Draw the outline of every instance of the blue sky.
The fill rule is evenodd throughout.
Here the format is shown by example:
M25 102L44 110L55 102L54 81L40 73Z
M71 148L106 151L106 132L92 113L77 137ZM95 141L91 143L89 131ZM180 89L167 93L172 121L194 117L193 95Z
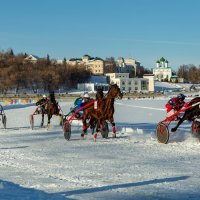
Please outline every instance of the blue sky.
M17 1L13 0L0 0L1 9L0 16L0 50L6 50L11 47L15 53L25 53L38 55L40 57L46 57L47 53L52 58L58 59L80 57L86 54L96 57L100 57L104 59L111 56L117 58L121 56L127 58L133 58L141 62L144 67L149 68L155 67L155 62L162 56L169 60L169 64L173 69L177 69L181 64L194 64L199 66L200 62L200 0L84 0L21 0Z

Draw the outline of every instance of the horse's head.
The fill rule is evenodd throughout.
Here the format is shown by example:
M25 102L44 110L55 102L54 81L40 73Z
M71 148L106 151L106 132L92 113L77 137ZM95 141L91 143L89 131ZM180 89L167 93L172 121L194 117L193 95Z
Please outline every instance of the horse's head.
M103 90L104 89L101 88L97 89L96 98L97 99L102 99L104 96Z
M111 98L115 98L119 97L121 100L123 96L123 94L117 84L114 84L110 85L110 86L107 96Z

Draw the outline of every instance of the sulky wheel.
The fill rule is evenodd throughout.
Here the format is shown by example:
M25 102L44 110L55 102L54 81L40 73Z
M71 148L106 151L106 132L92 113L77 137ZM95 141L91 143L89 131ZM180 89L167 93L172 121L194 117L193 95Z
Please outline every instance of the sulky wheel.
M193 121L191 128L191 131L194 136L199 137L200 137L200 122L196 121Z
M6 115L2 115L2 121L4 129L6 129L6 125L7 121Z
M34 125L34 119L33 115L30 115L30 127L33 131Z
M64 136L66 140L70 140L71 134L71 124L67 121L65 121L63 128Z
M104 122L103 123L103 130L101 130L101 134L103 138L108 138L109 131L108 124L106 121Z
M167 144L169 139L169 134L168 125L164 124L166 123L161 122L159 123L158 124L156 128L156 133L157 139L160 143Z

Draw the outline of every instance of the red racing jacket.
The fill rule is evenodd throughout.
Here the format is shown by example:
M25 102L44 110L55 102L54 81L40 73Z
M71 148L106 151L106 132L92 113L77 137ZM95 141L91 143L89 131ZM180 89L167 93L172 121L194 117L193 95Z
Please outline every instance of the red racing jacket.
M184 101L180 102L180 100L176 97L172 97L174 98L171 98L165 106L166 108L167 113L171 111L173 108L175 111L179 111L185 104L185 102Z

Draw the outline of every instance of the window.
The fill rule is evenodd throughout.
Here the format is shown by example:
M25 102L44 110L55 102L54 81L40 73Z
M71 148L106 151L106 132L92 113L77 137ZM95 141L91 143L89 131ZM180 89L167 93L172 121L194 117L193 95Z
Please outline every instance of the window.
M147 85L147 81L141 81L141 90L147 90L148 89Z
M125 85L125 83L126 82L122 81L122 85Z
M135 85L138 85L138 81L135 81Z

